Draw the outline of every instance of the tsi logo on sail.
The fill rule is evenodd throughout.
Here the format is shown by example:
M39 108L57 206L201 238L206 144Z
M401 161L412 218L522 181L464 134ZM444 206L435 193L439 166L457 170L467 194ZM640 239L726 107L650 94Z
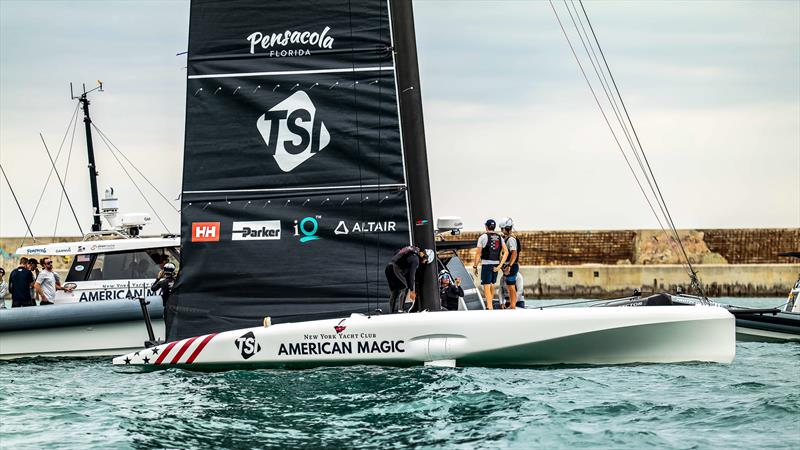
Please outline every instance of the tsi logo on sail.
M279 240L281 236L281 225L279 220L270 220L268 221L259 221L233 222L232 231L232 240L236 241L245 240Z
M272 155L281 170L285 172L290 172L325 148L330 142L330 133L320 118L315 106L307 94L303 91L296 91L290 96L270 109L257 120L256 126L266 144L268 154Z

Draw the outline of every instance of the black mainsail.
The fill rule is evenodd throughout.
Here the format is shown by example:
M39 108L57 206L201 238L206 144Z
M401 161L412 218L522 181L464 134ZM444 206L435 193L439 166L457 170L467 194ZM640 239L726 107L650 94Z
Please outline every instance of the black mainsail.
M193 0L191 6L181 227L182 265L177 290L177 312L170 339L253 326L269 315L274 322L312 320L388 308L383 267L395 251L411 242L432 247L431 208L410 0L390 6L387 0L309 0L281 1L245 0ZM401 51L394 52L399 21L390 19L396 10L412 40L403 39ZM423 295L433 305L435 274L426 274ZM400 71L398 57L413 60L413 69Z

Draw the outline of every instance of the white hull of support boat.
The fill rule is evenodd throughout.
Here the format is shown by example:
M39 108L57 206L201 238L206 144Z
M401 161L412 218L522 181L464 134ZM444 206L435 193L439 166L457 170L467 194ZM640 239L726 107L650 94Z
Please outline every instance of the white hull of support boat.
M353 315L345 319L322 320L243 329L185 339L118 357L112 361L117 365L146 365L152 368L181 367L200 370L207 369L274 367L301 367L362 364L390 365L527 366L566 364L571 365L604 365L638 363L670 363L694 361L730 363L735 355L735 318L723 308L706 306L687 307L664 306L643 308L570 308L539 310L463 311L374 316Z
M750 342L800 342L800 334L766 330L753 328L744 326L737 326L736 329L737 339L741 341Z
M111 356L133 351L142 347L147 337L144 321L140 319L129 321L58 327L6 331L0 332L0 360L4 360L28 357L72 357ZM164 336L164 321L159 319L152 322L155 336Z

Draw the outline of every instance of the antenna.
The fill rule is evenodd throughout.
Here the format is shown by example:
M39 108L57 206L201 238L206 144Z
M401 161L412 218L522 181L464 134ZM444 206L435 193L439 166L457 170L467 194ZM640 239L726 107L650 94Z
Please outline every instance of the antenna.
M100 207L98 195L97 180L98 173L95 162L91 129L92 123L89 112L89 101L87 95L93 91L104 92L102 80L97 80L97 86L87 91L85 83L82 84L83 92L78 97L74 94L72 82L70 88L71 99L77 100L81 103L83 108L88 160L89 177L93 210L93 218L92 231L100 231L102 227L100 217Z

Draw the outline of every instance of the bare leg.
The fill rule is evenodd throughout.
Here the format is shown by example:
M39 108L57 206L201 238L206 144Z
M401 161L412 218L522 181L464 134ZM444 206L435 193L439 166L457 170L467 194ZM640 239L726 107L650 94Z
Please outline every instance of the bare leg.
M516 302L517 298L516 287L515 285L507 285L508 293L509 293L510 309L516 309Z
M490 284L486 284L484 285L483 286L484 290L484 294L486 301L488 311L493 309L493 303L494 285Z

